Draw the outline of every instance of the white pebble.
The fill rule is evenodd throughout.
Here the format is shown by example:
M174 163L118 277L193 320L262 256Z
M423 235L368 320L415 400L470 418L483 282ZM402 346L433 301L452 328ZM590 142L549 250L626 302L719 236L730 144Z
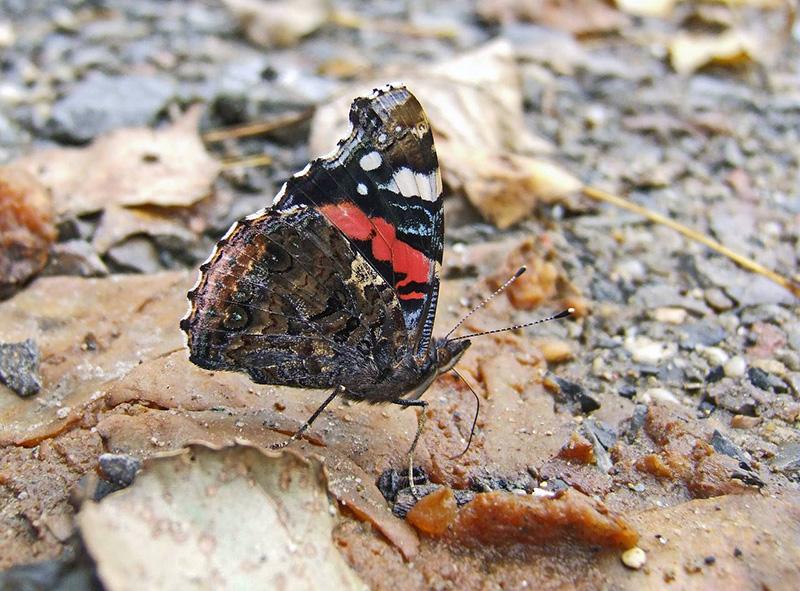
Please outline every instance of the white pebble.
M642 393L641 399L644 403L657 402L662 403L666 402L676 404L681 404L677 397L673 393L666 389L662 388L651 388Z
M736 378L743 376L746 369L746 361L740 356L733 356L728 362L724 364L723 368L724 372L727 377Z
M688 314L686 310L682 308L672 307L663 307L655 309L653 314L655 319L659 322L673 324L683 324Z
M646 553L640 547L634 547L625 551L621 556L622 561L625 566L631 569L638 570L643 567L647 559Z
M725 351L718 347L707 347L699 346L698 349L703 357L713 366L723 365L729 360L729 356Z
M787 369L785 365L776 359L759 359L751 362L751 367L756 367L774 375L781 377L787 373Z
M666 343L655 341L643 336L629 337L625 339L624 344L625 349L631 353L633 361L640 363L651 365L657 365L662 361L673 357L677 351L677 346L673 343Z

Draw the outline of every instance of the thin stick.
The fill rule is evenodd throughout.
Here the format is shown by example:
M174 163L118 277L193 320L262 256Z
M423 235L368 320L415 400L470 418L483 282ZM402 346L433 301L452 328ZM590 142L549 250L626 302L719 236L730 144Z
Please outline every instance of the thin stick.
M226 159L221 162L221 166L223 170L228 170L236 168L248 167L266 166L272 164L272 158L265 154L255 154L250 156L246 156L241 158L234 158Z
M308 119L313 115L313 109L307 109L300 112L281 115L267 121L251 123L227 128L211 130L201 135L204 142L219 142L228 139L234 139L264 134L286 127L293 125Z
M582 191L586 196L596 200L606 202L641 215L653 222L667 226L688 238L700 243L725 256L746 270L762 275L788 290L800 299L800 282L781 275L742 255L732 250L713 239L665 216L647 209L630 201L590 186L584 186Z

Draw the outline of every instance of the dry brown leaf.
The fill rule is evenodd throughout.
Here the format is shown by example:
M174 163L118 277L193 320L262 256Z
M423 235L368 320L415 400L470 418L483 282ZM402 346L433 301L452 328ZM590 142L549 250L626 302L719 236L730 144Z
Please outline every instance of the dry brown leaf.
M330 534L336 522L336 508L328 498L322 464L317 461L306 462L294 453L273 454L246 445L217 450L197 445L183 452L149 460L132 486L97 503L86 503L77 517L82 536L97 566L99 577L108 591L151 589L280 589L293 590L332 588L346 590L367 589L337 551Z
M421 101L432 123L444 181L453 191L462 191L486 218L500 227L507 227L528 216L539 200L561 199L581 186L577 179L556 165L537 156L552 151L551 146L529 132L523 116L522 97L513 50L506 41L500 40L458 57L414 72L404 72L402 80ZM363 94L392 76L388 74L382 79L350 87L336 100L318 109L313 121L310 144L312 153L327 153L338 138L346 134L348 105L353 96Z
M330 8L328 0L296 0L289 2L278 0L223 0L223 2L239 22L249 40L258 45L265 47L285 47L293 45L303 37L312 33L326 22L330 16Z
M676 72L683 74L690 74L703 67L711 64L735 66L758 60L757 45L755 39L746 32L739 30L730 30L718 35L696 34L684 32L679 33L670 44L669 50L671 63Z
M134 235L145 234L151 236L166 236L187 244L191 243L197 238L194 234L172 216L153 211L137 208L130 208L110 205L105 208L102 218L92 239L92 246L97 253L104 254L115 245Z
M47 261L49 249L56 237L56 232L53 221L53 209L51 199L45 188L33 177L19 167L12 166L0 166L0 297L5 297L22 285L44 267Z
M38 151L17 161L18 165L33 175L51 191L56 215L58 219L100 211L110 204L128 206L149 204L163 206L189 206L207 196L219 171L219 163L208 154L197 132L201 109L193 108L171 126L157 130L140 128L120 129L100 137L86 148L58 148Z
M602 0L481 0L477 7L477 13L484 20L490 22L507 22L517 20L531 21L545 26L579 35L605 33L622 29L628 22L628 18L623 14L615 10Z

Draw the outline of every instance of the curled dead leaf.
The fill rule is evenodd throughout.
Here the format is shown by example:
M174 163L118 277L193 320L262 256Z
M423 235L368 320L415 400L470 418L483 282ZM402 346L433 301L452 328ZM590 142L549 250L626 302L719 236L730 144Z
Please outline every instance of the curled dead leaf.
M163 206L189 206L207 196L219 171L219 163L208 154L197 132L201 110L193 107L179 120L164 129L154 130L139 128L120 129L101 136L86 148L57 148L38 151L17 161L17 165L31 174L51 191L57 219L100 211L110 204L128 206L149 204Z
M713 64L734 66L758 60L758 53L756 41L752 36L742 30L730 30L718 35L711 35L682 32L675 37L670 44L669 50L671 63L676 72L683 74L689 74L705 66Z
M349 568L333 543L331 532L335 524L336 508L328 498L322 464L316 461L307 461L292 453L273 454L254 447L238 446L217 450L197 445L181 452L149 460L131 487L105 498L101 503L86 502L77 517L84 541L95 562L104 587L110 591L142 589L187 589L196 588L233 589L254 588L311 589L316 588L367 589L355 573Z
M224 3L241 25L248 39L257 45L265 47L285 47L293 45L303 37L313 32L326 22L330 16L330 8L327 0L297 0L290 2L271 0L224 0Z

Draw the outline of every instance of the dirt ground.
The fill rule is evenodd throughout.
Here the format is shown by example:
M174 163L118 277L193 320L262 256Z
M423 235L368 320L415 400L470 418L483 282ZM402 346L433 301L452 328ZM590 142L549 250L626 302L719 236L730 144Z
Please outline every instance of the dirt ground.
M660 213L797 282L800 249L800 30L794 3L777 1L697 2L550 0L269 2L265 0L34 2L0 1L0 461L0 589L272 588L473 589L795 589L800 587L800 308L796 293L661 224L587 196L591 186ZM336 401L287 454L263 451L295 431L327 393L254 384L243 375L203 370L189 363L179 325L198 267L233 221L269 204L286 178L335 145L353 98L386 81L403 81L419 97L432 122L445 183L446 245L435 334L443 334L525 263L529 272L460 328L460 335L528 322L570 306L577 312L563 321L477 338L456 368L469 384L448 373L429 388L427 425L415 458L423 500L411 496L404 457L418 422L413 410ZM471 385L481 402L473 443L462 456L476 407Z

